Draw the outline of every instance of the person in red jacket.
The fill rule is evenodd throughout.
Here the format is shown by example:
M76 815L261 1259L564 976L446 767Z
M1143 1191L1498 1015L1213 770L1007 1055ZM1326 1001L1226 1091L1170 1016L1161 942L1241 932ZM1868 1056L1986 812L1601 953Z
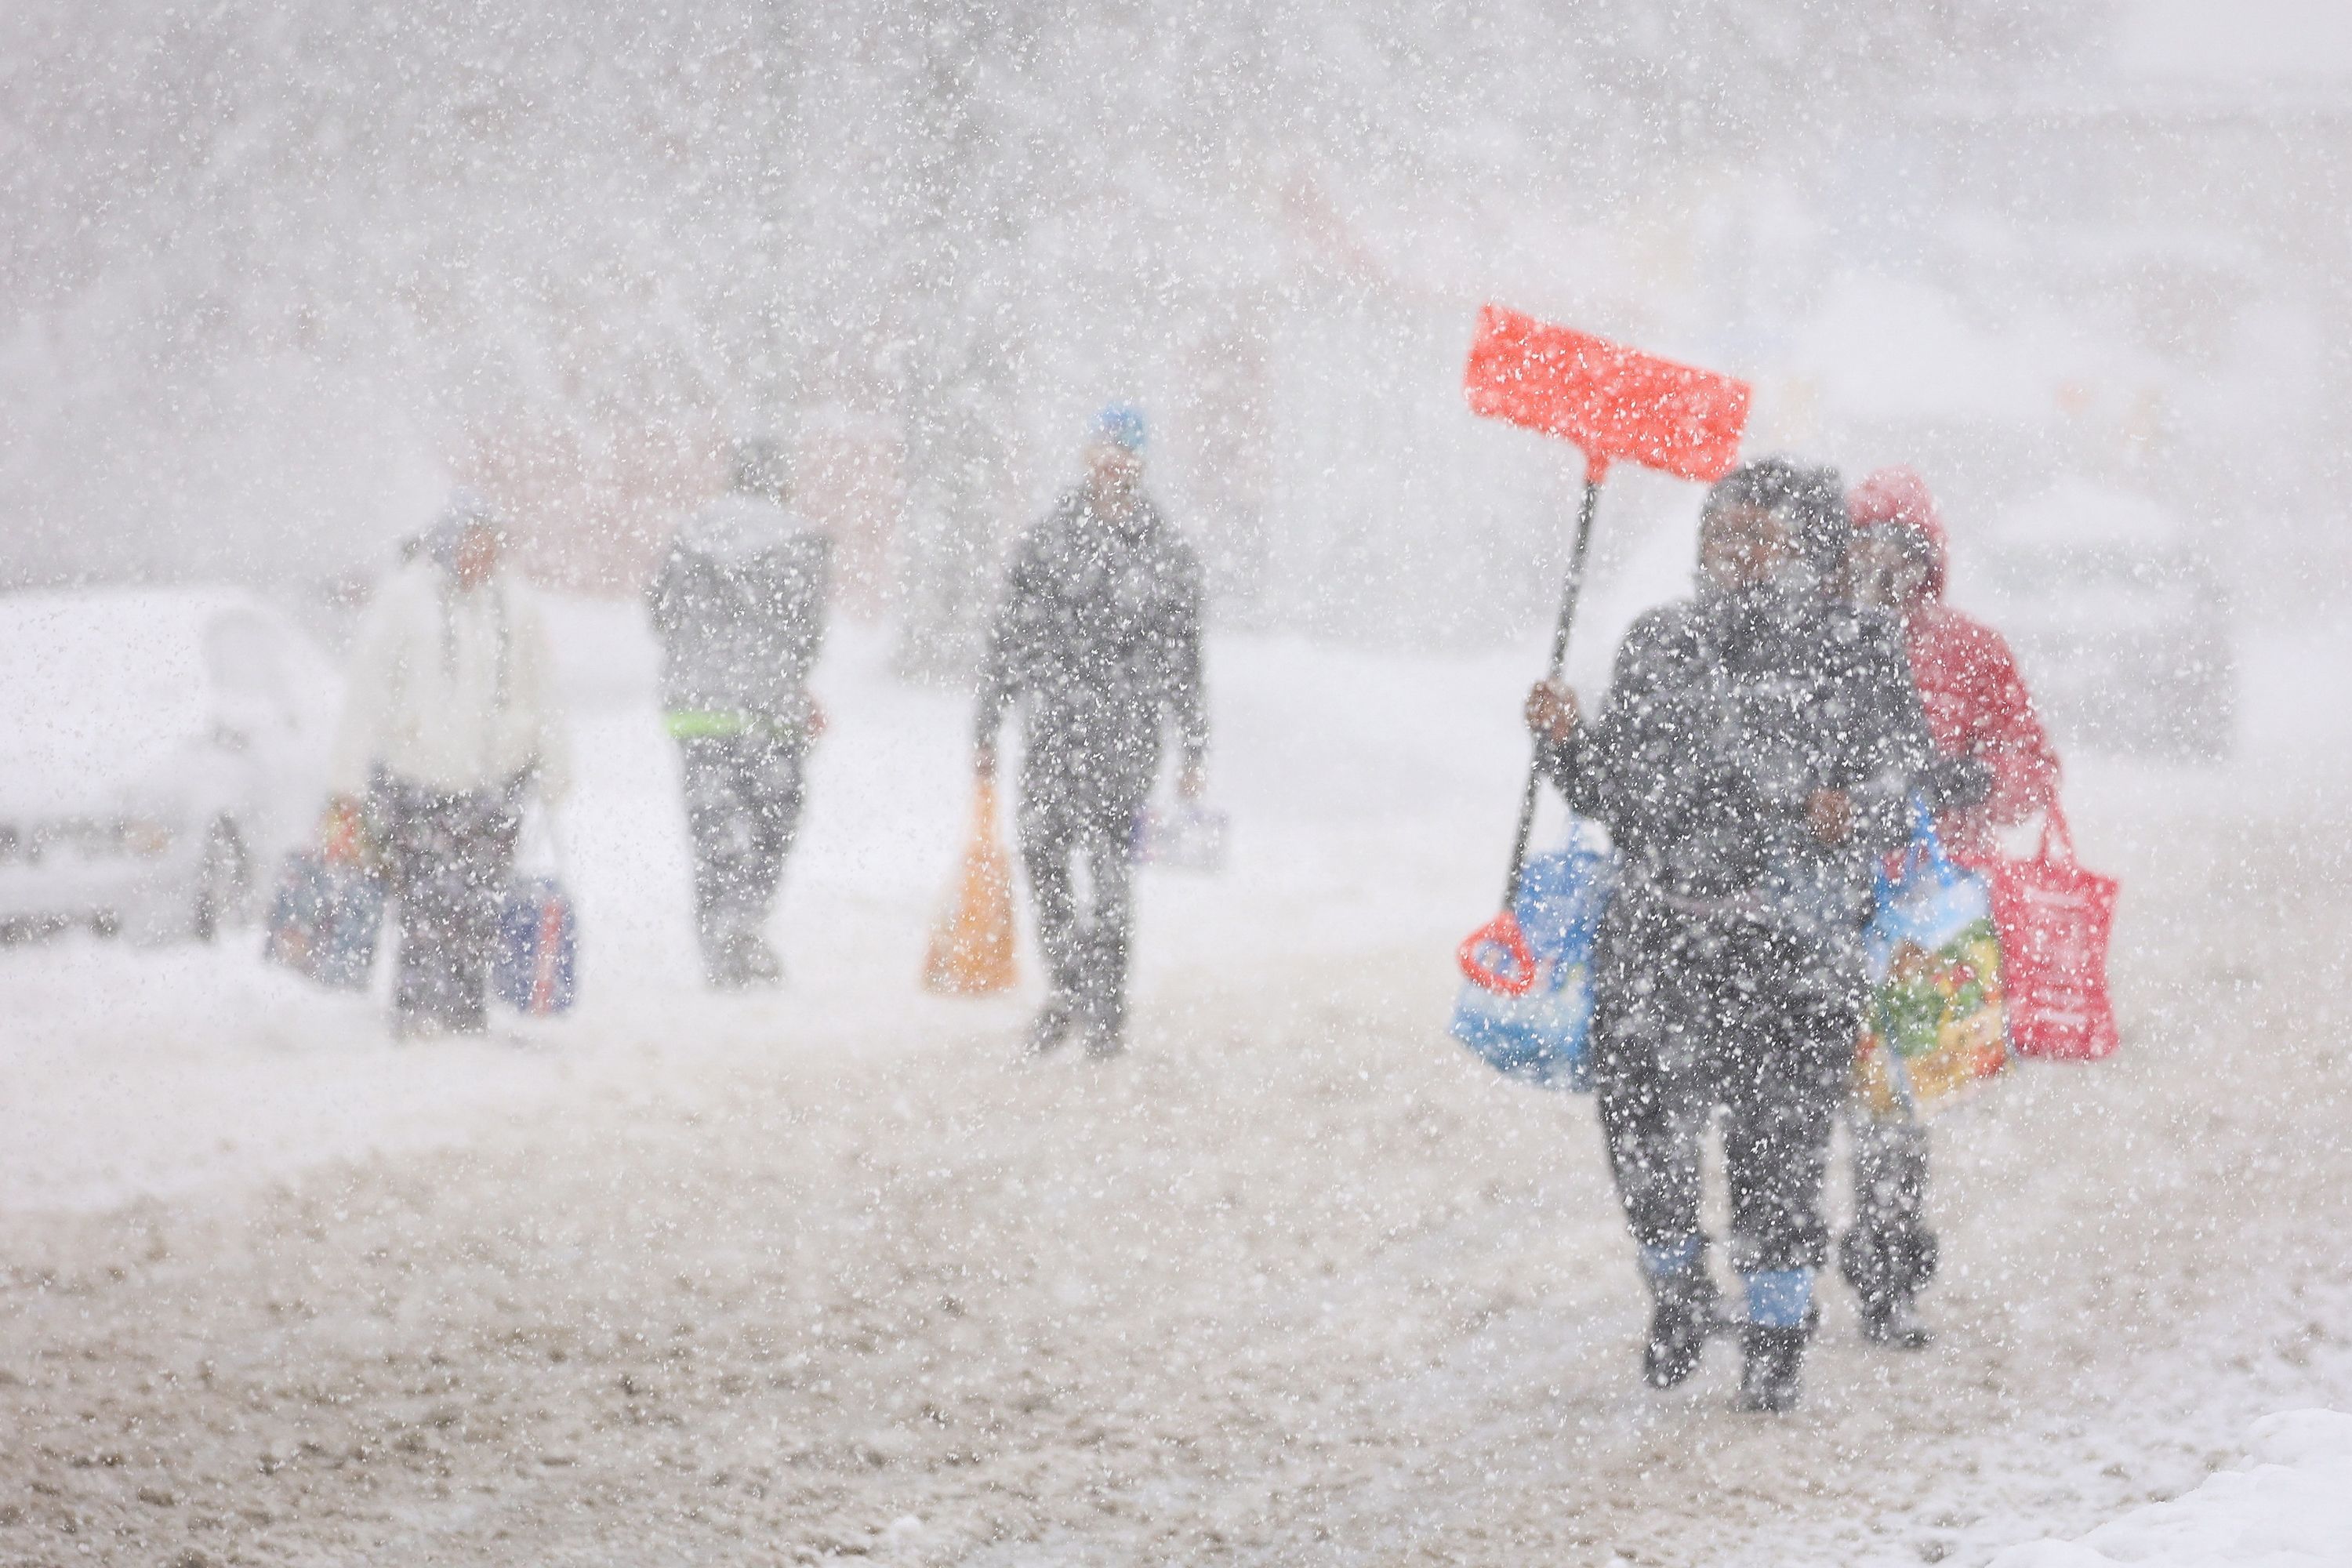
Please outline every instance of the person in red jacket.
M2054 797L2060 765L2007 644L1998 632L1944 603L1948 545L1936 502L1921 477L1906 467L1874 471L1849 493L1848 510L1855 532L1847 561L1849 595L1899 617L1916 685L1942 766L1936 804L1937 830L1948 850L1965 860L1997 853L1999 835L2042 812ZM1935 1272L1937 1245L1923 1216L1928 1149L1924 1126L1877 1120L1858 1109L1853 1118L1856 1223L1841 1242L1841 1269L1862 1300L1864 1332L1874 1342L1909 1349L1922 1348L1929 1338L1913 1300Z

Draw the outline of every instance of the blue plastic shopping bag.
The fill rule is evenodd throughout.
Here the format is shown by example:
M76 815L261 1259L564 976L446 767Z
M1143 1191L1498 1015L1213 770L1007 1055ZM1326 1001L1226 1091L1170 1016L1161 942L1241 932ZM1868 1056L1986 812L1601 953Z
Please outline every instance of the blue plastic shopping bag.
M1512 1078L1548 1089L1580 1090L1589 1088L1588 1044L1594 1005L1592 957L1601 921L1614 889L1614 856L1593 846L1590 827L1578 822L1562 848L1531 858L1524 869L1515 911L1534 964L1532 983L1517 994L1470 981L1463 986L1450 1026L1451 1034L1488 1065Z

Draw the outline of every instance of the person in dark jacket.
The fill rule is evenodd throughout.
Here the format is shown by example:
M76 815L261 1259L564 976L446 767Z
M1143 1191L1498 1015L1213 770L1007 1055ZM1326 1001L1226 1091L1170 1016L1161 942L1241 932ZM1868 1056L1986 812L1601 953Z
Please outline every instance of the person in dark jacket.
M1909 468L1888 468L1867 476L1847 498L1855 536L1846 576L1850 596L1897 617L1945 783L1936 801L1936 826L1947 850L1972 861L1997 851L1996 837L2047 809L2055 795L2060 764L2010 649L1998 632L1943 602L1948 551L1937 507L1924 480ZM1858 1295L1866 1338L1899 1350L1924 1348L1931 1336L1914 1302L1936 1272L1939 1247L1925 1215L1929 1166L1927 1129L1914 1120L1879 1118L1858 1103L1849 1116L1856 1219L1840 1244L1841 1270Z
M1564 684L1539 683L1527 703L1549 773L1575 810L1606 825L1622 859L1620 884L1598 938L1592 1067L1609 1161L1654 1301L1643 1366L1653 1385L1677 1384L1694 1371L1719 1315L1699 1218L1701 1136L1722 1107L1734 1266L1744 1279L1742 1407L1780 1412L1795 1404L1801 1357L1813 1323L1812 1280L1827 1254L1822 1194L1832 1125L1847 1092L1864 992L1861 935L1873 908L1873 859L1906 841L1907 796L1929 757L1927 735L1892 620L1843 601L1832 588L1849 530L1835 475L1768 458L1741 467L1712 488L1702 515L1698 594L1643 616L1622 640L1603 710L1587 724Z
M1158 773L1164 730L1172 723L1181 750L1180 791L1189 799L1200 795L1207 735L1202 667L1202 571L1196 554L1141 489L1144 420L1131 405L1114 405L1097 416L1087 449L1087 478L1021 539L1013 555L981 674L975 721L976 767L983 782L995 776L997 733L1009 707L1018 701L1025 720L1016 828L1048 971L1049 995L1028 1037L1032 1051L1051 1050L1077 1028L1091 1055L1114 1056L1122 1047L1132 910L1129 852L1134 821ZM1081 909L1076 883L1078 862L1086 864L1087 899Z
M781 447L765 439L747 439L734 452L732 490L687 521L647 595L649 611L662 647L662 689L667 728L678 745L693 857L697 929L707 980L719 988L772 984L781 978L781 963L762 934L803 810L805 753L824 725L823 710L807 684L822 645L829 542L785 508L788 478Z

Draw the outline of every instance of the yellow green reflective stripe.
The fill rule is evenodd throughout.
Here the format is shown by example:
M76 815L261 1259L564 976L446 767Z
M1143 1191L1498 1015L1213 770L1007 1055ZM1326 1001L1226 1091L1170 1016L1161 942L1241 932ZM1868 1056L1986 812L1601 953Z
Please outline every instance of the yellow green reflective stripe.
M750 731L755 723L751 716L739 712L721 710L670 710L664 715L667 731L674 739L714 738L740 735Z

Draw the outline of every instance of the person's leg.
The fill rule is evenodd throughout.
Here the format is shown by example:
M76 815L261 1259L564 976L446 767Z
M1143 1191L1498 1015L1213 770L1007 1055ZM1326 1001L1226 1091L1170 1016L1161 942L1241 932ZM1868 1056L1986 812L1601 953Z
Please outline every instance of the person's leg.
M740 985L747 977L742 961L743 903L754 847L755 831L740 742L736 737L697 737L679 742L688 823L694 860L694 888L697 932L707 979L714 985Z
M1695 995L1695 979L1681 963L1679 934L1660 921L1625 921L1606 934L1602 984L1593 1026L1593 1079L1609 1165L1653 1300L1653 1317L1643 1352L1643 1375L1654 1386L1673 1386L1695 1371L1717 1317L1717 1295L1706 1262L1707 1240L1700 1225L1701 1148L1711 1109L1690 1071L1697 1018L1685 1004Z
M1822 1207L1829 1145L1836 1111L1850 1083L1855 1016L1851 1001L1811 984L1815 956L1775 938L1746 947L1723 972L1742 976L1745 1005L1727 1033L1717 1076L1729 1110L1725 1133L1726 1165L1732 1206L1732 1250L1748 1298L1742 1402L1746 1408L1780 1412L1794 1405L1803 1351L1816 1320L1813 1279L1826 1258L1828 1233Z
M764 740L752 757L747 773L753 829L752 851L747 865L746 893L763 919L771 909L786 862L796 840L797 827L804 803L804 746L797 741Z
M1122 1048L1127 1010L1126 992L1133 921L1133 885L1129 827L1131 810L1097 815L1088 823L1085 841L1088 875L1088 910L1083 925L1081 984L1085 1004L1088 1049L1096 1055L1113 1055Z
M486 1027L488 968L499 939L499 913L509 882L520 830L520 813L505 791L485 791L454 798L449 808L447 904L446 910L448 936L444 969L446 1023L454 1032L478 1033Z
M782 872L795 838L804 796L802 745L798 742L763 738L750 749L740 773L751 837L741 870L737 915L738 940L747 977L766 982L781 978L781 963L763 936Z
M1934 1276L1938 1243L1923 1218L1927 1173L1927 1130L1914 1121L1880 1120L1856 1106L1847 1119L1852 1140L1855 1222L1840 1244L1840 1268L1860 1300L1865 1335L1874 1342L1906 1349L1924 1348L1930 1337L1913 1309L1913 1297Z
M437 980L443 921L429 883L434 866L433 825L428 800L422 792L390 779L379 779L372 791L370 807L383 850L391 892L396 903L397 935L392 1010L394 1033L404 1039L438 1028Z
M1038 940L1047 970L1048 997L1033 1026L1029 1041L1032 1050L1042 1051L1059 1044L1075 1022L1080 998L1085 960L1073 889L1073 869L1077 835L1072 816L1056 798L1034 793L1024 776L1024 795L1017 816L1016 835L1031 892Z

